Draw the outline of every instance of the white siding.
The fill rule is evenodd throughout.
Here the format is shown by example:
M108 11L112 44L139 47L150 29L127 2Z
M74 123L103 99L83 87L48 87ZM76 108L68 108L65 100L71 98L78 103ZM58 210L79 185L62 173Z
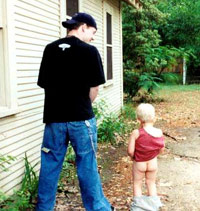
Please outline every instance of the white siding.
M43 134L44 126L42 122L43 108L43 101L44 99L43 90L36 85L40 63L44 48L46 44L59 38L60 36L60 4L59 0L43 1L45 0L15 0L14 3L14 27L15 35L16 57L17 81L17 96L20 113L14 116L0 119L0 153L12 155L17 157L17 160L11 164L10 170L7 172L0 172L0 189L9 194L13 189L17 188L21 181L24 170L24 162L23 158L26 151L30 161L34 164L39 161L40 155L40 147ZM39 170L39 164L36 169Z
M119 112L120 108L121 108L123 103L122 100L123 90L123 86L122 81L123 83L122 74L122 53L121 32L121 16L120 5L120 1L116 0L106 0L106 3L112 8L113 14L113 22L112 26L113 34L112 32L113 38L112 36L113 42L113 79L111 84L107 86L104 86L103 94L102 98L107 100L106 101L111 107L111 111L114 112Z
M42 139L44 127L42 122L43 110L43 101L44 97L43 90L38 87L36 83L41 60L44 48L46 44L59 38L62 34L63 30L60 24L63 18L63 11L60 11L60 0L14 0L14 25L16 54L15 57L17 73L17 99L20 112L16 115L0 119L0 153L12 155L17 157L16 161L12 163L8 172L0 172L0 189L9 194L20 185L24 169L24 163L23 158L26 152L32 164L39 162L40 158L40 147ZM122 56L121 23L120 0L105 0L114 10L113 25L113 83L109 86L101 86L100 91L99 100L102 98L106 100L110 106L113 112L119 111L121 107L123 91L122 86ZM81 0L81 11L89 13L94 16L97 22L98 28L95 41L93 43L98 49L104 62L104 5L104 1L100 0ZM40 168L38 164L37 170Z
M98 28L96 36L95 34L95 39L94 44L98 49L102 57L103 63L105 59L105 54L104 50L105 44L104 29L105 31L104 14L104 2L110 5L113 11L113 67L113 83L110 85L104 85L100 87L100 92L99 96L97 100L103 99L106 101L112 112L119 112L123 104L123 90L122 67L122 38L121 15L120 0L83 0L82 7L82 11L90 13L94 17L97 22L97 26Z

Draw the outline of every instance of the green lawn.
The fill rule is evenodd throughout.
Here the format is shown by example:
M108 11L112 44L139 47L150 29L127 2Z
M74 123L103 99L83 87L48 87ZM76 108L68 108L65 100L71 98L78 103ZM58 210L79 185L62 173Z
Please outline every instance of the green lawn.
M183 85L165 85L161 84L160 87L161 87L160 90L163 91L163 90L168 91L176 92L181 91L192 91L199 90L200 92L200 84Z

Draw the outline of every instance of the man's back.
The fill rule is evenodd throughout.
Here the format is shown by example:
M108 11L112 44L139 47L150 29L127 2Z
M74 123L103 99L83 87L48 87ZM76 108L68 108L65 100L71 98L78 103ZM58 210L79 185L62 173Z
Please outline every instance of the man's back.
M96 48L82 41L74 36L61 39L49 44L45 49L43 58L40 69L40 73L38 81L38 85L45 89L44 122L55 122L78 121L92 118L94 116L89 95L90 87L98 85L105 82L100 56Z

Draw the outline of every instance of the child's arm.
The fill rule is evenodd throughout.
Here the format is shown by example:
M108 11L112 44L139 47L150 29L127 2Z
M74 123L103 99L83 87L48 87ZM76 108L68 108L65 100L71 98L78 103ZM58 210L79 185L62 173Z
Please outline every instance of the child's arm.
M135 141L139 136L139 132L137 129L133 131L130 136L129 141L128 148L127 152L130 157L133 158L135 149Z
M160 149L159 154L162 154L164 151L165 147L164 147Z
M164 152L165 146L165 142L164 145L161 149L160 148L159 154L162 154ZM162 130L160 130L161 132L161 136L163 136L163 134ZM162 141L164 142L164 140Z

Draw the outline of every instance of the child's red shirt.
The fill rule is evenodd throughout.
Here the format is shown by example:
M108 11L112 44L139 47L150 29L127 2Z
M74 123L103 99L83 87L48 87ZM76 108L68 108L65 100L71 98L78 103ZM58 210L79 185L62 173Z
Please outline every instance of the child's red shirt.
M156 157L159 153L160 149L164 147L164 138L163 136L159 137L155 137L147 133L144 129L145 128L140 128L139 131L139 137L136 139L135 144L134 160L137 162L141 162L148 161Z

